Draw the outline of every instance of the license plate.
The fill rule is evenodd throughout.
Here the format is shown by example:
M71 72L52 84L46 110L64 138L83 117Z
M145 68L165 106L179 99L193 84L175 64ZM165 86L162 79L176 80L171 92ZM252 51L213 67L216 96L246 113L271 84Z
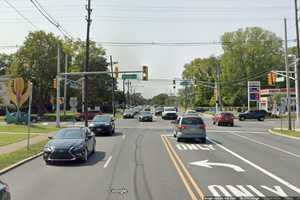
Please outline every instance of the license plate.
M196 128L192 128L189 130L193 131L197 131L197 129Z

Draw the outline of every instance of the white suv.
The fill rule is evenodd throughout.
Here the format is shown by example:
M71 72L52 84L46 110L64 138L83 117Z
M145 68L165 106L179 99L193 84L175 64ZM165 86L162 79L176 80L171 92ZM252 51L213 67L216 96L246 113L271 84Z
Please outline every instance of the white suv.
M177 113L176 108L172 107L164 107L164 109L162 113L162 119L169 119L173 120L177 119Z

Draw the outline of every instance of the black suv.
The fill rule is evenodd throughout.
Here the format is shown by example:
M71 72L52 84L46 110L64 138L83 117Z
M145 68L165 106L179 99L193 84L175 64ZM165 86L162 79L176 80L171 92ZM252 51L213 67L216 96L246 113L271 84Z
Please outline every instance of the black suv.
M253 111L248 111L244 113L240 113L239 116L239 120L242 121L246 120L247 119L257 119L259 121L264 121L265 117L268 115L267 111L263 110L251 110Z

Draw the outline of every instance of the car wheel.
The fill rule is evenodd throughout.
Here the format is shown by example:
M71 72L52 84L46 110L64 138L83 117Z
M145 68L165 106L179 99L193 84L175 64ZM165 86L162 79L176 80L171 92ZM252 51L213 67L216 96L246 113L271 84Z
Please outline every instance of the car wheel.
M84 158L83 156L82 162L87 162L88 158L88 150L86 148L84 152Z
M203 138L202 141L202 143L206 143L206 138Z
M245 121L245 117L240 117L239 120L241 121Z
M230 126L233 127L235 125L232 123L230 123Z
M113 128L112 133L113 134L115 134L115 128Z
M183 140L181 138L177 138L177 142L181 142Z
M213 121L213 125L217 124L215 123L217 122Z
M217 126L221 126L221 123L219 122L217 122Z
M258 121L264 121L264 117L260 117L259 116Z
M90 153L94 154L95 152L95 150L96 146L95 148L96 144L97 143L94 143L92 152Z
M46 165L51 165L53 163L50 161L45 161Z

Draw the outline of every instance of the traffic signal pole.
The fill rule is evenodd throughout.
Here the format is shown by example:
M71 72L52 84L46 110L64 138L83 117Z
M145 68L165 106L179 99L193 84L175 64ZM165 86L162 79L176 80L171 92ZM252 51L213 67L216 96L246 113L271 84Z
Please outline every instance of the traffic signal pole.
M114 77L113 64L112 57L110 54L110 65L111 69L112 83L112 107L113 117L115 117L115 90Z
M59 103L60 95L60 75L59 77L60 69L60 46L58 46L57 51L57 68L56 85L56 127L59 128L60 128L60 101Z

